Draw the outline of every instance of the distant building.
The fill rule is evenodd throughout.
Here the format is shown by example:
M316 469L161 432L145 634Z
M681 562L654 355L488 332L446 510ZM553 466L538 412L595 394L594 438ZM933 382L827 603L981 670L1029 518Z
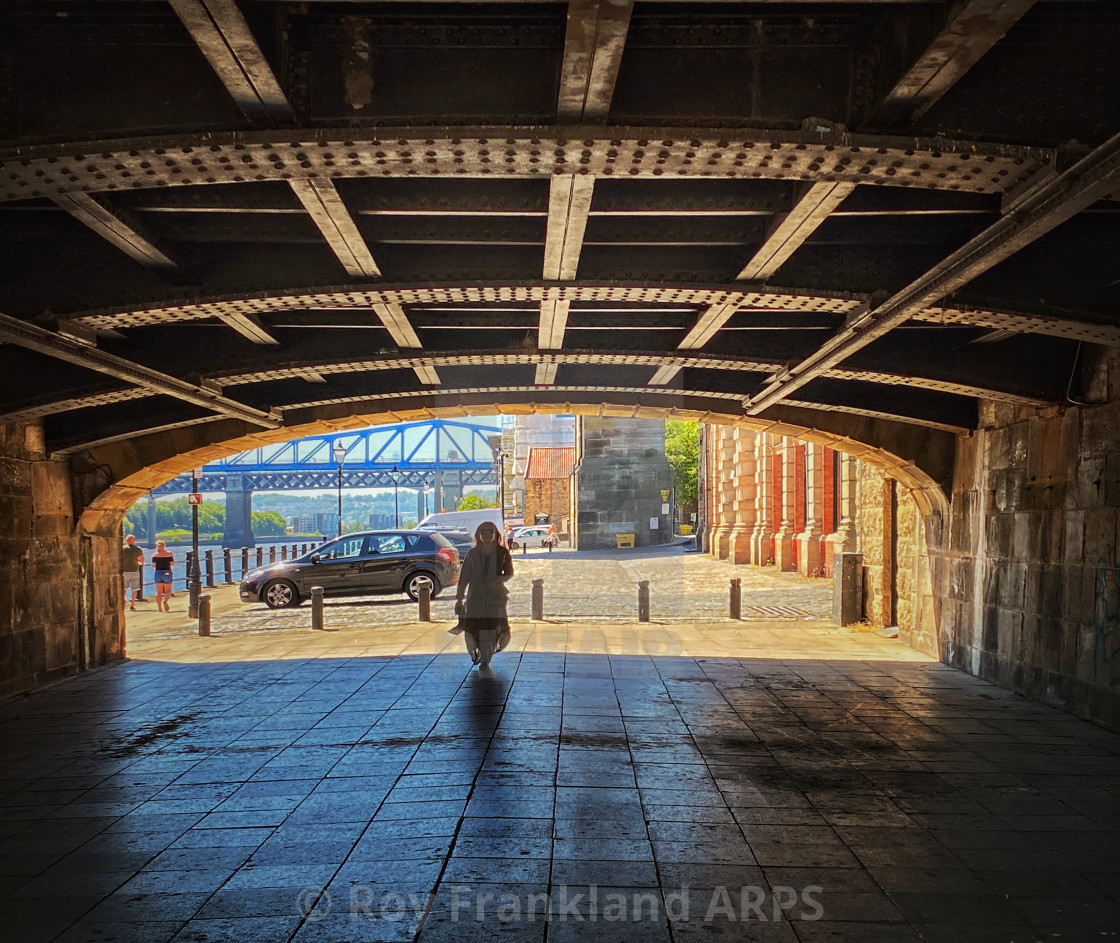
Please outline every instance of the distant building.
M515 517L521 512L526 524L532 523L532 519L526 511L526 474L531 449L540 449L574 448L576 443L576 418L571 415L535 414L517 416L511 432L503 429L503 447L512 451L512 461L507 460L505 464L506 478L506 517Z
M539 515L544 516L563 533L568 533L572 502L572 479L576 457L575 445L570 447L548 448L536 447L530 448L524 476L524 520L526 524L536 523Z
M375 512L368 515L366 521L366 525L371 529L376 530L393 529L395 525L392 513L385 513Z

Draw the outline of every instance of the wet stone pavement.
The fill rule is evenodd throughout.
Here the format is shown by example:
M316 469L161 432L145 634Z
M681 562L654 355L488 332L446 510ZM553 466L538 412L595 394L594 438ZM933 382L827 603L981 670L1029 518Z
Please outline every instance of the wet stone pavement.
M4 941L268 941L603 941L847 941L1097 941L1118 935L1120 736L944 667L883 638L806 621L722 622L643 627L587 622L545 627L515 623L513 644L486 675L472 669L459 640L415 625L130 640L130 660L0 705L0 884Z

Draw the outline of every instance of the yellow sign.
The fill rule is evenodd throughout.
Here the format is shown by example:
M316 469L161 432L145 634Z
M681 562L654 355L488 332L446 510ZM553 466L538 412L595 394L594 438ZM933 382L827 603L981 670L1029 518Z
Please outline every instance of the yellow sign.
M670 492L669 490L662 490L661 492L662 502L668 501Z

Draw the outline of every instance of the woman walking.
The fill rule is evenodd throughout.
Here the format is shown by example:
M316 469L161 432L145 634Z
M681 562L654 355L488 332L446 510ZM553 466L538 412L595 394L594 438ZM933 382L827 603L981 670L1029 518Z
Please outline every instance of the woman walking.
M513 574L512 560L509 552L502 544L498 528L492 522L482 522L475 531L475 544L468 552L462 564L456 597L455 612L459 614L468 653L480 670L488 668L492 655L506 646L509 640L509 629L507 613L508 590L505 584Z
M172 566L174 562L174 556L166 548L165 541L159 540L156 545L156 551L152 556L152 562L156 591L157 611L170 612L169 600L172 590Z

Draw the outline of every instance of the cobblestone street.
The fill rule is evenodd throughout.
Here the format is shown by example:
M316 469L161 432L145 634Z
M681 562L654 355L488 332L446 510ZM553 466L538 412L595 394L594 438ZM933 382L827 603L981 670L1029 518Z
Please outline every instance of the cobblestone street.
M741 578L743 621L829 620L831 609L831 580L805 579L769 568L734 566L702 554L685 552L679 546L635 551L576 552L560 550L551 555L541 550L515 554L509 611L512 621L528 621L531 611L531 580L544 579L546 619L552 622L632 623L637 621L637 582L649 580L652 617L653 623L710 622L728 617L729 579ZM269 610L264 604L242 605L231 589L214 591L214 633L225 634L303 630L310 626L310 605L306 604L294 610ZM330 627L342 630L382 625L402 625L416 622L417 606L403 595L325 600L325 623ZM195 634L195 624L186 618L186 593L177 591L170 614L157 614L149 602L128 617L129 639L175 638ZM435 623L453 621L454 592L446 588L432 603L432 618Z

